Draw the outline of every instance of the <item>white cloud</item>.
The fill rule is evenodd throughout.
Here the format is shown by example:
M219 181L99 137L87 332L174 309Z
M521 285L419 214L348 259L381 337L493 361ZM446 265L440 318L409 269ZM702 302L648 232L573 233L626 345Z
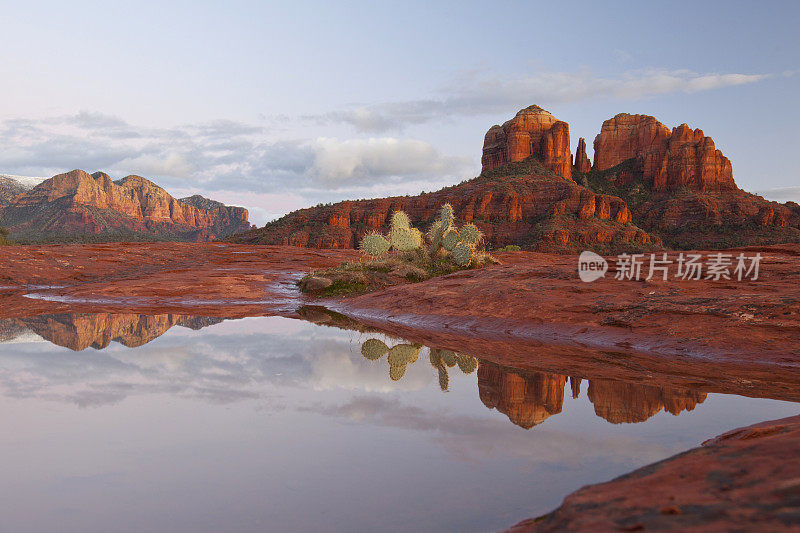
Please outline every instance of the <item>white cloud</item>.
M401 140L394 138L351 139L342 141L332 138L319 138L313 145L315 157L311 172L324 184L331 186L356 183L368 183L378 178L405 178L430 174L437 176L468 168L470 163L469 159L442 156L431 144L417 140Z
M762 196L766 199L781 202L793 201L794 202L800 203L800 186L791 186L786 187L766 189L755 193Z
M501 78L485 73L470 73L463 75L443 89L439 97L382 103L341 110L311 117L322 122L342 122L352 125L359 131L376 132L402 128L409 125L424 123L435 119L441 120L456 116L470 116L507 112L534 104L549 105L607 98L626 100L636 100L667 93L682 92L690 93L757 82L770 76L760 74L714 73L701 74L686 70L651 69L627 71L618 77L601 77L588 70L573 72L539 72L522 76Z

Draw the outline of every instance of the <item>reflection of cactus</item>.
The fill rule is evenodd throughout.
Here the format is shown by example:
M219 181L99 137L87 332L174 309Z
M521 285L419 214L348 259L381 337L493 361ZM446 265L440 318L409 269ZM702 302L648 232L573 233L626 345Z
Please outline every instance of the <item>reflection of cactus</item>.
M364 342L361 347L361 354L367 359L372 360L376 360L380 358L389 351L388 346L380 340L372 338Z
M401 211L395 211L392 216L391 221L391 228L399 228L410 229L410 220L408 216L405 212Z
M443 236L442 241L442 245L446 250L451 251L455 248L459 241L459 235L457 230L451 228L446 231Z
M464 242L459 242L452 250L453 260L460 266L468 266L472 260L474 255L474 250L473 245L470 245Z
M456 355L454 351L448 350L441 350L440 352L443 363L448 367L452 367L456 365Z
M471 245L476 245L481 239L483 235L481 231L473 224L469 223L464 225L461 229L459 233L461 241Z
M449 386L449 376L446 367L440 366L438 369L438 375L439 385L442 391L447 391Z
M361 245L362 250L369 255L375 257L382 255L388 251L391 244L385 237L377 233L370 233L363 238Z
M400 366L390 366L389 375L393 381L397 381L401 379L404 375L406 371L406 365L402 365Z
M477 359L468 355L456 354L456 361L459 367L464 374L470 374L476 370L478 365Z
M412 363L416 361L420 350L419 346L408 344L400 344L389 349L387 359L391 367L392 366L404 366Z

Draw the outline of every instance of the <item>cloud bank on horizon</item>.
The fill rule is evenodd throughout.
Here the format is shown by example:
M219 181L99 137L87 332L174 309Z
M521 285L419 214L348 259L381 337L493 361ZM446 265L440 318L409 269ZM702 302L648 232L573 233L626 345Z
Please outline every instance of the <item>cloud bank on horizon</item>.
M192 194L196 192L230 203L243 205L251 210L253 220L259 224L294 209L320 202L351 198L416 193L439 188L473 176L479 171L475 155L447 155L425 140L387 136L387 132L431 122L451 122L462 117L497 115L503 117L532 103L549 105L606 99L634 101L670 93L693 93L759 82L768 78L769 74L697 73L687 70L644 69L626 72L617 77L600 77L587 70L576 72L543 72L505 79L474 72L457 77L435 97L392 102L376 103L318 114L286 119L308 127L306 136L286 137L263 126L226 119L162 128L136 126L120 117L91 111L41 118L11 118L0 121L0 170L8 173L49 176L76 168L105 171L116 178L131 174L145 175L174 193ZM319 123L335 123L355 130L358 136L322 137L312 135Z

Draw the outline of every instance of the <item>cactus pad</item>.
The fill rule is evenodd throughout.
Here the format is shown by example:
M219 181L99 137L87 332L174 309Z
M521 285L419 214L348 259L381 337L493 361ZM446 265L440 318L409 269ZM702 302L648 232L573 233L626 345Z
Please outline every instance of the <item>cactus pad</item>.
M361 243L361 249L370 256L377 257L384 254L389 250L391 243L383 236L377 233L370 233L364 237Z
M449 367L452 367L456 365L456 355L454 351L448 350L441 350L441 356L444 363L446 365Z
M410 229L410 222L409 218L405 212L398 210L393 213L391 220L391 228L399 228Z
M444 235L442 239L442 245L446 250L451 251L455 248L459 241L459 235L456 229L449 229Z
M376 360L380 358L390 350L385 343L378 339L371 338L364 342L361 347L361 354L367 359L372 360Z
M472 245L467 244L463 242L459 242L452 250L452 254L453 258L457 265L465 267L469 265L473 258L474 252Z
M450 203L445 203L440 210L440 220L444 227L448 227L453 224L454 218L454 214L453 209Z
M387 359L390 366L404 366L412 363L416 361L420 350L419 346L407 344L400 344L389 349Z
M477 359L468 355L456 354L456 361L459 367L464 374L470 374L476 370L478 364Z
M461 229L459 233L461 241L470 244L475 245L482 239L483 235L481 231L473 224L469 223L464 225Z
M449 386L449 376L446 367L438 367L438 373L439 385L442 391L447 391Z
M391 246L398 251L404 251L413 250L419 247L417 235L410 229L406 228L393 228L390 233Z
M404 375L406 371L406 367L404 364L400 366L390 366L389 373L390 378L394 381L400 380Z

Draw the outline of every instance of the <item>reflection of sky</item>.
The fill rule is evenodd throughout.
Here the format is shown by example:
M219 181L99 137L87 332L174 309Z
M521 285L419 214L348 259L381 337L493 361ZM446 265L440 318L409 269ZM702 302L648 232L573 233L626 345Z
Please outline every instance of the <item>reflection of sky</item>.
M372 362L360 356L359 344L368 336L281 318L255 318L224 322L197 332L178 327L135 350L113 342L107 349L76 352L45 343L0 345L0 525L0 530L131 531L257 531L493 530L556 507L564 495L588 483L603 481L688 448L736 426L797 413L794 404L717 395L678 417L661 412L645 423L612 425L597 417L586 397L586 382L577 401L566 396L562 413L527 431L511 424L503 413L486 409L478 397L476 377L451 370L450 392L440 392L435 371L422 355L399 383L389 381L386 359Z

